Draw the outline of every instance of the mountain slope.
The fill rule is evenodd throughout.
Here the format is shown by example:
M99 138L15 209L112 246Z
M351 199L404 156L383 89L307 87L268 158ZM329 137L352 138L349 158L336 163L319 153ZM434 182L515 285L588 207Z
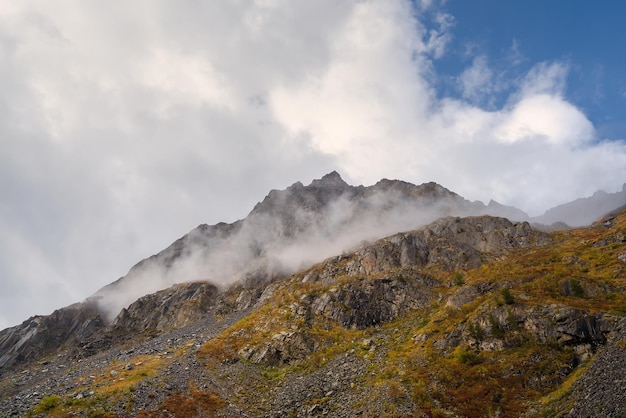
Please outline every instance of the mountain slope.
M470 202L435 183L416 185L396 180L382 180L371 187L349 186L335 171L307 186L297 183L282 191L274 190L243 219L232 224L201 225L158 254L136 264L126 276L100 290L89 299L0 332L0 416L46 413L63 417L78 412L92 416L163 416L158 411L166 409L176 417L218 413L224 416L304 416L335 415L481 416L558 415L570 411L569 416L619 416L626 408L623 360L626 347L625 311L626 215L618 210L591 227L550 233L536 231L526 222L515 223L486 213L528 220L524 212L495 203ZM599 194L592 199L601 211L615 195Z
M335 171L305 186L298 182L284 190L272 190L262 202L258 203L246 218L231 224L201 225L161 252L139 263L124 277L98 291L93 297L105 312L108 320L112 320L121 310L139 297L162 289L176 283L198 280L208 280L220 285L243 281L265 282L291 273L355 246L365 240L371 240L424 225L443 216L493 215L510 214L512 209L496 204L486 206L479 202L471 202L435 183L415 185L397 180L383 180L370 187L348 185Z
M414 228L445 215L494 213L510 210L500 205L486 207L480 202L472 203L433 182L417 186L406 182L385 179L370 187L348 185L335 171L307 186L297 183L282 191L272 190L262 202L257 204L246 218L231 224L201 225L159 253L136 264L126 276L104 287L85 302L57 310L52 317L65 319L58 321L43 317L30 318L22 324L0 333L0 368L31 360L35 355L44 355L59 347L80 344L92 351L108 346L117 339L108 331L107 324L122 324L135 310L125 308L154 299L140 297L162 291L175 283L207 281L218 287L238 282L249 284L267 283L355 246L366 240L376 239L389 234ZM38 340L45 341L54 340L54 344L39 344ZM67 330L84 329L75 335ZM157 309L172 309L166 304Z
M0 381L0 414L40 412L63 417L75 413L105 416L161 416L165 408L174 416L355 416L555 416L621 416L626 410L626 318L626 213L618 213L590 227L547 234L532 229L529 225L492 217L444 218L422 228L389 236L270 283L250 282L220 290L208 283L182 284L135 301L107 330L112 343L91 355L64 347L37 363L30 363L21 369L7 370Z
M135 265L126 276L98 291L94 297L108 321L112 320L120 311L141 296L163 289L173 284L197 280L207 280L219 285L227 285L239 281L269 281L286 275L355 246L365 240L371 240L424 225L444 216L469 216L484 215L501 216L516 221L525 221L547 225L558 224L562 226L589 224L600 216L626 203L626 192L611 194L599 192L591 198L581 199L550 210L540 217L530 218L523 211L491 201L486 206L480 202L471 202L435 183L417 185L397 180L384 179L369 187L348 185L337 172L332 172L306 186L298 182L283 190L272 190L263 201L257 204L247 217L232 224L201 225L161 252Z

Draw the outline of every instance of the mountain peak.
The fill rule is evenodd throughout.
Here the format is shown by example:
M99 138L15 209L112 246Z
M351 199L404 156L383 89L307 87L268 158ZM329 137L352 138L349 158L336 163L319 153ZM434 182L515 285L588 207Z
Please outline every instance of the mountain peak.
M342 178L337 171L333 171L323 176L321 179L312 180L311 187L326 188L344 188L349 186Z
M283 190L271 190L264 200L256 205L251 213L260 213L271 214L275 216L291 218L293 214L292 212L298 208L304 208L310 210L319 210L329 201L353 189L353 187L347 184L335 170L319 179L313 180L311 184L307 186L303 186L302 182L297 182Z

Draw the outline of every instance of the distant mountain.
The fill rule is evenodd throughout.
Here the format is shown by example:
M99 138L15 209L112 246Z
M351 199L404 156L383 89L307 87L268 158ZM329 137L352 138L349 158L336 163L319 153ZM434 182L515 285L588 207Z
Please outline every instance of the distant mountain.
M557 206L546 211L543 215L533 218L532 221L538 223L548 225L558 222L563 222L572 227L583 226L589 225L597 220L602 216L619 207L626 205L626 182L621 191L614 193L609 193L602 191L595 192L592 196L584 198L580 198L568 203Z
M503 205L491 199L487 206L486 213L506 218L515 221L530 221L530 217L523 211L514 207L510 206Z

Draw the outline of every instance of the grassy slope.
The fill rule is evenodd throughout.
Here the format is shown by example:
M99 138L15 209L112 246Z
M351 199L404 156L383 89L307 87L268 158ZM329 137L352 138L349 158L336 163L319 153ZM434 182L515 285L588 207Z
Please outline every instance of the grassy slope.
M359 382L374 393L382 392L387 401L384 410L391 415L399 414L398 407L408 394L413 412L437 416L453 414L472 417L489 415L518 416L532 405L547 408L550 404L565 398L573 381L583 373L587 363L577 364L577 355L570 347L548 342L540 342L516 322L516 312L528 312L549 305L554 305L623 316L626 303L624 263L617 258L626 248L621 240L626 234L626 215L621 214L610 229L601 226L552 233L552 244L541 247L513 251L477 269L458 272L441 271L435 266L429 267L425 273L440 280L441 301L426 309L411 312L392 322L375 329L349 330L320 318L309 331L320 341L320 348L310 358L267 371L268 381L262 385L272 385L292 373L307 373L328 361L335 355L352 349L366 357L371 354L359 345L364 336L373 339L380 352L369 360L370 374ZM205 346L202 351L206 357L221 360L235 358L237 351L246 346L262 344L278 332L301 326L287 307L303 295L327 290L319 285L288 280L265 306ZM495 289L456 309L445 307L446 297L462 287L488 283ZM475 338L465 335L457 346L442 349L439 343L456 330L467 332L470 323L481 323L487 323ZM480 340L497 341L502 349L480 350ZM507 319L493 320L492 312L507 311ZM513 298L502 293L501 283L505 283ZM253 399L244 395L239 401L244 405Z
M352 408L356 411L377 411L392 416L403 414L437 416L494 416L517 417L531 407L553 411L566 407L570 385L583 373L588 363L576 364L576 353L569 347L549 342L540 342L516 321L516 316L550 305L554 305L624 316L626 307L626 264L617 257L626 252L626 246L621 240L626 234L626 213L616 218L611 229L600 226L552 233L552 243L541 247L513 251L474 270L449 272L432 265L420 273L438 279L441 285L435 289L442 296L427 308L407 312L393 322L360 330L347 329L328 319L315 317L305 322L289 308L304 295L321 294L333 286L300 281L294 276L277 283L275 291L263 306L203 346L197 354L209 371L213 370L217 380L227 378L241 383L225 385L228 400L255 415L268 409L272 391L296 375L307 375L325 366L340 354L352 353L366 363L368 373L356 377L352 390L359 395ZM283 365L270 367L242 361L232 365L240 350L246 347L258 347L268 342L278 333L297 330L316 343L314 353ZM100 382L97 399L111 397L132 399L132 388L138 378L150 379L163 367L162 360L143 358L120 386L120 378ZM211 408L219 407L224 401L190 387L190 392L168 400L170 408L204 402ZM486 283L491 290L457 308L446 307L446 298L467 287ZM49 412L74 410L66 399L50 400ZM334 285L364 278L340 277ZM332 402L329 398L309 399L310 404ZM502 293L503 283L510 291L510 295ZM453 344L445 344L454 335L458 336ZM485 349L491 342L494 349Z

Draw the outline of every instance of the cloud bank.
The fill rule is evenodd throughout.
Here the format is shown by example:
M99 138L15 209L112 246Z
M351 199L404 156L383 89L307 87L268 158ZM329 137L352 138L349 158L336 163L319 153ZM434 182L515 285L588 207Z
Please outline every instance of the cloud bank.
M469 199L496 200L536 214L557 204L602 190L618 191L626 178L626 146L623 140L598 138L591 121L564 95L570 64L558 60L536 63L524 77L506 78L485 55L476 55L455 80L459 94L445 95L437 89L435 62L445 56L454 34L454 20L437 1L415 3L401 0L307 1L265 0L234 2L83 2L58 0L49 2L0 0L0 188L4 194L0 202L0 327L11 325L34 313L44 313L84 297L124 273L136 261L158 251L199 223L231 222L244 216L271 188L282 188L298 180L308 181L336 168L353 184L371 184L382 178L398 178L416 183L435 181ZM500 106L490 99L495 92L511 91Z

